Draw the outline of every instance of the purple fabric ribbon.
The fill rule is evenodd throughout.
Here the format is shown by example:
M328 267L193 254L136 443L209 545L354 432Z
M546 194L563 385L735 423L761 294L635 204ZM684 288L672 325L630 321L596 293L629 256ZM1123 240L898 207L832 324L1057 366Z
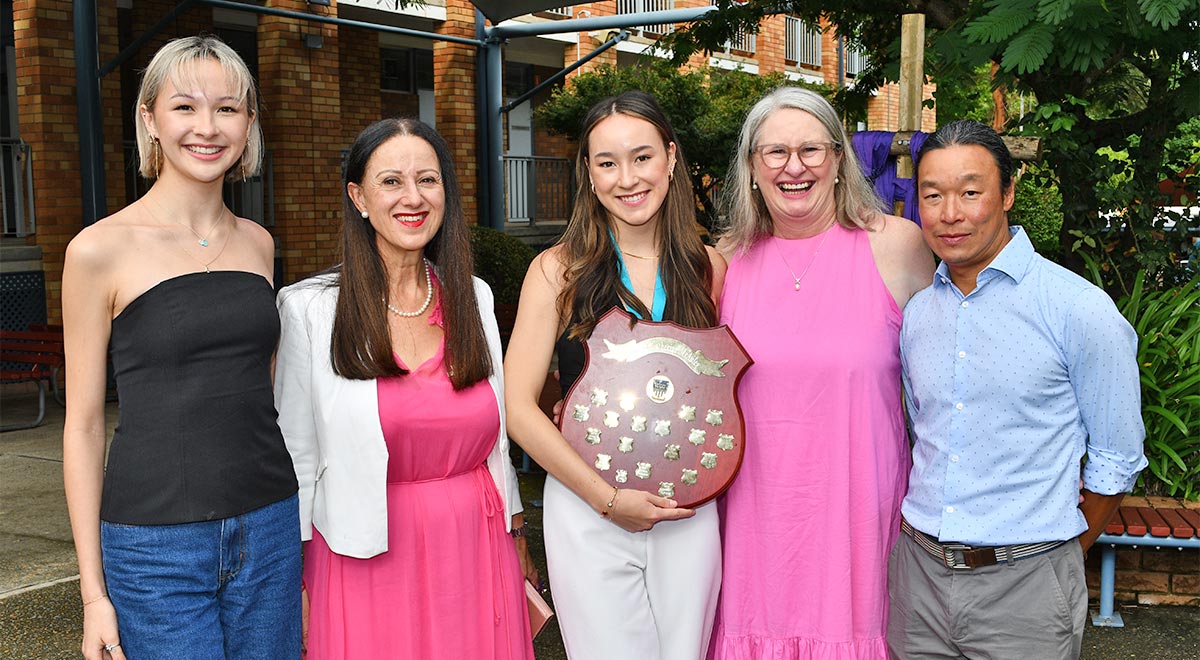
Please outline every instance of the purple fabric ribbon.
M852 137L852 146L860 161L864 174L872 184L876 192L884 202L884 211L891 213L895 201L904 201L904 216L920 225L919 212L914 181L907 178L898 178L896 174L896 158L890 155L890 147L894 138L894 133L883 131L858 131ZM911 139L910 152L915 163L915 157L929 135L922 132L914 132Z

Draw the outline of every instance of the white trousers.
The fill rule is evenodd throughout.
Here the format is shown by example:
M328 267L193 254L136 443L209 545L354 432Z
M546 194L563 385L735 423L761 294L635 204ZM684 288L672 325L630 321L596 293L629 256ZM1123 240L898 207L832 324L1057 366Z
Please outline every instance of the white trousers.
M554 604L569 660L703 660L707 652L720 587L721 557L717 507L714 501L699 507L691 519L660 522L647 532L630 533L609 522L554 478L547 476L544 497L544 535Z

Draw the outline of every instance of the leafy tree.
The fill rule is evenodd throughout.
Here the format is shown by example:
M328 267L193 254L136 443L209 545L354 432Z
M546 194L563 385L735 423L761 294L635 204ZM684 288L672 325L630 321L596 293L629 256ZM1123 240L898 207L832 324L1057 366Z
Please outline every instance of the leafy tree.
M666 42L679 62L699 50L716 49L738 29L754 31L767 13L792 12L814 25L824 15L867 54L870 65L852 89L839 90L839 96L865 95L885 81L898 79L901 14L917 12L926 14L926 72L936 83L951 84L968 79L978 67L994 61L999 67L994 83L1033 94L1039 107L1009 129L1044 136L1044 156L1061 185L1063 221L1058 241L1067 259L1078 270L1086 261L1097 265L1109 290L1129 292L1139 270L1146 270L1151 281L1167 283L1180 280L1180 262L1189 247L1188 231L1196 220L1159 210L1166 198L1159 190L1160 181L1173 179L1194 196L1197 184L1194 148L1191 169L1180 169L1165 147L1200 113L1200 56L1200 2L1196 0L802 0L716 0L722 10L674 34ZM1109 186L1116 176L1121 186Z
M539 107L535 116L536 122L556 133L577 140L586 111L598 101L631 89L645 90L657 99L674 127L691 170L693 188L701 211L699 221L710 231L714 228L717 212L714 198L725 176L741 125L750 108L762 95L787 81L781 73L757 76L743 72L708 68L681 71L667 62L653 61L631 67L617 68L606 65L575 77L569 85L555 91L551 99ZM804 83L808 87L827 94L831 91L827 86Z

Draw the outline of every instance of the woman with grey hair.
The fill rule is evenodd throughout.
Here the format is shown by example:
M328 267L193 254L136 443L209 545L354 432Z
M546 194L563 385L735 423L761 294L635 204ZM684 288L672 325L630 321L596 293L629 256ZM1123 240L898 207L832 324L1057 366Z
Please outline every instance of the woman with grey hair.
M755 104L743 125L727 185L726 209L729 225L718 245L730 261L722 297L721 321L729 325L755 361L738 388L748 436L741 472L724 498L723 539L724 582L709 659L886 658L886 559L899 528L899 513L909 462L900 392L898 337L903 306L916 291L930 284L934 265L916 224L887 214L862 173L834 109L821 96L800 88L783 86Z

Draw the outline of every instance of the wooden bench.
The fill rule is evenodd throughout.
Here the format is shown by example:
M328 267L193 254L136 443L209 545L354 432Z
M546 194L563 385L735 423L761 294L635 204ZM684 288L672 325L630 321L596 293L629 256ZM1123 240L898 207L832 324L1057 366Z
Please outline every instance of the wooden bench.
M34 422L21 422L0 426L0 432L38 427L44 420L47 385L52 389L55 400L61 404L64 402L59 385L59 374L65 363L62 334L51 330L25 331L14 331L2 330L0 337L0 382L7 383L33 382L37 385L39 412Z
M1099 612L1092 619L1093 626L1104 627L1123 627L1123 619L1119 613L1114 612L1115 574L1116 550L1118 545L1154 548L1200 549L1200 511L1182 508L1154 508L1143 506L1121 506L1098 538L1095 545L1101 549Z

